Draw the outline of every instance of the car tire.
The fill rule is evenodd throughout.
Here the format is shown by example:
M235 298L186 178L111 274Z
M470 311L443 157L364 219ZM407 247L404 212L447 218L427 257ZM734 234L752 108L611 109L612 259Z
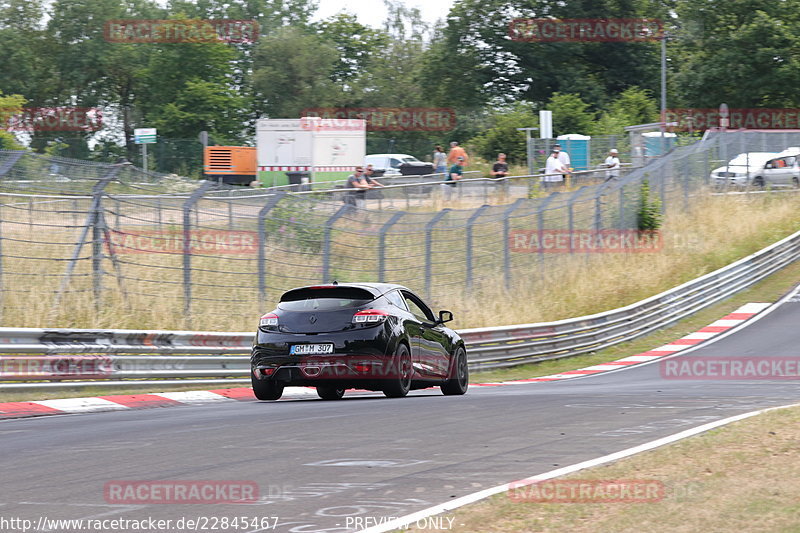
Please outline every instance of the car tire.
M796 177L793 177L792 180L792 186L795 188L800 188L800 178Z
M411 389L411 383L412 369L410 352L405 344L400 343L395 353L392 368L397 370L397 377L387 380L383 388L383 392L386 397L393 398L398 398L405 397Z
M463 347L458 347L454 355L450 371L450 378L440 387L443 395L461 395L465 394L468 388L469 380L469 374L466 354Z
M340 400L344 396L345 390L344 388L338 388L334 386L317 386L316 390L319 397L324 400Z
M760 188L764 188L765 186L765 182L763 177L759 176L758 176L754 178L752 183L754 187Z
M257 399L262 400L277 400L282 396L284 389L284 384L268 380L259 380L252 376L251 377L253 392Z

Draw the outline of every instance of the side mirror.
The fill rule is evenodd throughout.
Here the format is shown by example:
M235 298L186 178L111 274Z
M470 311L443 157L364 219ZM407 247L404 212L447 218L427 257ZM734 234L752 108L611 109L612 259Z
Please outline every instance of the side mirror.
M451 311L443 310L442 309L439 313L438 323L443 324L447 322L449 322L453 320L453 315Z

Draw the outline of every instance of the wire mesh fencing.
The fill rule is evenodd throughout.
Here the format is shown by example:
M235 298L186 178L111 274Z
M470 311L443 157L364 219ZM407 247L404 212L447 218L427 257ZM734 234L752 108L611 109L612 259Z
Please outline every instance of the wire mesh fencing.
M645 181L658 209L690 208L694 197L708 185L710 172L741 152L776 151L800 144L800 135L749 132L714 135L692 145L678 147L664 157L614 179L577 180L572 186L543 191L538 175L497 180L469 177L452 187L435 176L382 180L387 187L372 189L363 195L333 184L311 184L305 189L221 189L215 184L144 172L128 164L108 165L0 151L0 306L4 325L42 325L42 317L57 315L63 323L119 323L122 314L129 327L147 327L166 322L210 329L223 322L228 330L250 330L253 317L270 309L281 292L298 285L334 282L391 282L406 285L436 302L475 293L488 287L512 288L517 281L558 269L564 257L589 256L601 247L652 246L651 236L639 231Z

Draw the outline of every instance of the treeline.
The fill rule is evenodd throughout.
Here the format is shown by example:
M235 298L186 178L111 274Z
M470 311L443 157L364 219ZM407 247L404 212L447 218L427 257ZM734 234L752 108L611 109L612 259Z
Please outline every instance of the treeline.
M420 151L435 142L469 141L487 158L501 146L517 159L522 136L515 128L538 125L538 109L553 109L555 133L619 134L625 125L658 120L660 42L525 42L509 38L509 20L519 17L554 17L567 19L652 18L664 20L668 38L668 107L717 107L722 101L733 107L797 107L800 76L800 0L751 0L744 2L725 0L457 0L446 21L436 27L422 21L418 12L388 0L389 16L380 29L364 26L351 14L313 22L314 0L167 0L0 0L0 111L12 111L21 107L101 107L105 126L99 133L36 131L28 137L32 149L86 158L111 159L136 154L132 139L134 127L158 127L160 138L183 140L173 151L194 151L198 132L207 130L215 143L251 143L255 121L259 117L296 118L302 109L313 107L448 107L457 110L457 126L450 132L371 132L370 147L374 150ZM107 38L107 22L126 19L229 19L258 21L260 36L256 42L120 43ZM7 132L0 136L3 147L12 147L13 138Z

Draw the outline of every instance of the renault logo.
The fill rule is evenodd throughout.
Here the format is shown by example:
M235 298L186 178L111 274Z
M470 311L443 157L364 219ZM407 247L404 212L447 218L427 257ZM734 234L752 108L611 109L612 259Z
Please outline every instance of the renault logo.
M309 322L313 324L317 321L317 319L316 315L313 315L313 314L309 316Z

